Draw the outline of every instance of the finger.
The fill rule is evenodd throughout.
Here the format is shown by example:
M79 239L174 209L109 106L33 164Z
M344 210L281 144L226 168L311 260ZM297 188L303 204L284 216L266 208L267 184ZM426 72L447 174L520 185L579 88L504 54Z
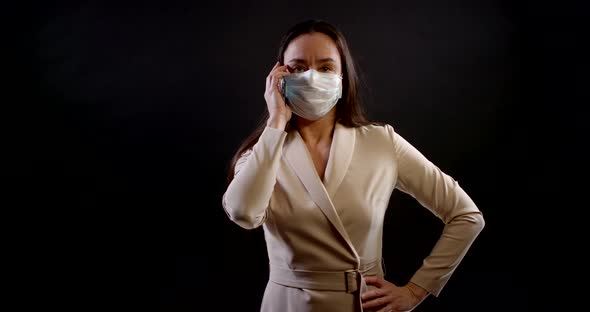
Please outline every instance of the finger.
M363 301L362 307L366 309L382 307L390 303L387 297L380 297L364 302Z
M281 64L277 61L274 65L270 72L269 73L266 78L266 89L270 89L269 88L271 81L273 71Z
M272 77L274 82L278 82L281 79L290 75L290 73L284 72L280 72L278 73L277 73Z
M287 67L285 66L279 66L279 65L278 61L268 74L267 77L268 78L272 77L272 76L276 71L280 71L281 69L281 67Z
M384 296L385 294L382 290L378 289L374 289L364 292L361 297L361 298L363 301L372 299Z
M290 75L290 73L284 72L281 72L277 73L272 77L271 84L272 87L277 89L278 91L278 87L280 80L281 79L285 77Z
M273 68L269 74L269 76L271 76L276 73L279 72L287 72L287 66L285 65L281 66L279 66L275 68Z
M270 72L274 71L279 65L280 67L280 64L278 60L273 67Z
M380 288L384 286L385 286L385 281L379 277L377 276L369 276L365 277L365 283L366 281L367 285L372 285Z
M281 72L287 72L286 69L287 66L278 66L277 68L278 62L275 66L267 76L267 90L270 85L271 85L272 81L272 78L276 73Z

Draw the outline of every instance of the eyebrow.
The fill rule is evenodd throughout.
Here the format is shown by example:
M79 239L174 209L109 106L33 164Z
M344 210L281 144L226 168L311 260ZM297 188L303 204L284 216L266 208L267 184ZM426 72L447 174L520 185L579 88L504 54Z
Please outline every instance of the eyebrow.
M332 62L336 63L336 62L333 58L327 57L329 58L324 58L317 61L321 63L326 62ZM297 58L293 58L295 59L291 59L288 63L293 63L291 62L300 63L305 63L305 60Z

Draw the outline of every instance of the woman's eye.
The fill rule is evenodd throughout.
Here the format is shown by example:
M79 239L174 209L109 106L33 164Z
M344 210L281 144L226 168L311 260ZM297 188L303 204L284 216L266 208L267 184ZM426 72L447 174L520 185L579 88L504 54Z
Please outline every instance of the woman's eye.
M325 72L329 71L333 70L329 67L325 66L321 68L321 71L327 71Z
M295 68L294 66L294 71L297 72L305 71L305 68L302 66L296 66Z

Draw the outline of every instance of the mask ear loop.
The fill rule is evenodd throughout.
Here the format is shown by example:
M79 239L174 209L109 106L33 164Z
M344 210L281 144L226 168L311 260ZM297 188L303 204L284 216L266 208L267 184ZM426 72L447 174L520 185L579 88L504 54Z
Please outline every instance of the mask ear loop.
M343 95L343 72L340 76L341 81L340 86L339 98L337 99L341 99Z

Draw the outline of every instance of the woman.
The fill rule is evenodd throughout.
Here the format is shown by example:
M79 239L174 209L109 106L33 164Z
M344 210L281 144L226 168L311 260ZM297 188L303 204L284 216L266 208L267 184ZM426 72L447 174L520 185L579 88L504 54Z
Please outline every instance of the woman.
M265 97L268 113L266 120L241 146L232 161L228 178L229 184L222 201L228 217L243 228L250 229L263 225L270 264L270 274L261 307L261 311L339 311L410 311L430 294L437 296L484 226L484 219L475 204L454 179L444 173L428 160L389 125L368 122L362 112L358 95L358 77L344 37L333 25L323 21L310 20L296 25L284 36L279 51L278 60L266 79ZM437 244L407 285L397 286L383 279L382 260L382 231L385 212L394 187L409 194L430 210L446 224Z

